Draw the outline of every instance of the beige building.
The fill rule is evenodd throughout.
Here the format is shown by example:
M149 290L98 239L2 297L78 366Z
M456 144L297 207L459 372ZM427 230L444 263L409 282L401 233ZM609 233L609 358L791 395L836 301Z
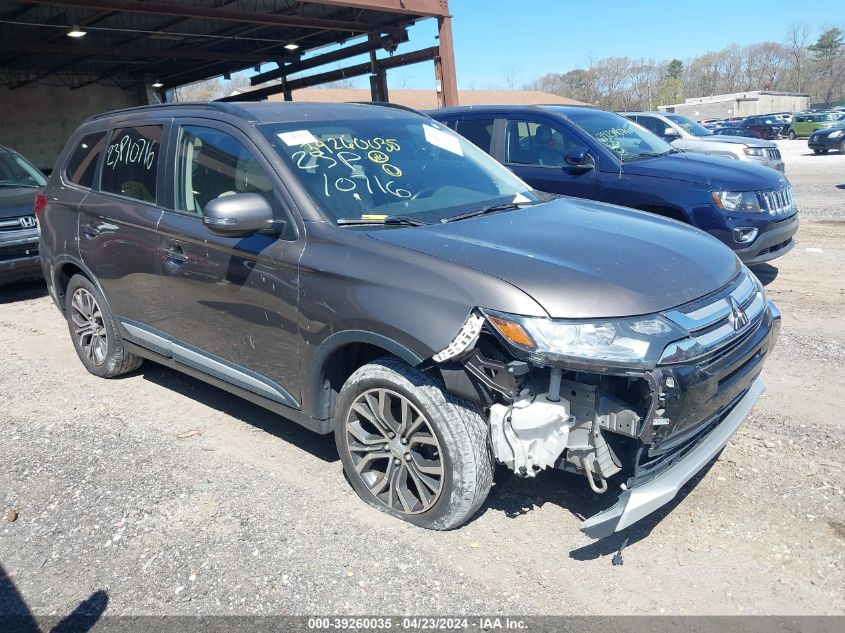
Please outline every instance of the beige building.
M658 110L665 112L673 112L699 121L712 118L720 118L743 117L779 112L792 112L803 111L809 109L810 99L809 94L802 93L771 91L748 91L750 92L734 93L686 99L684 103L658 106Z

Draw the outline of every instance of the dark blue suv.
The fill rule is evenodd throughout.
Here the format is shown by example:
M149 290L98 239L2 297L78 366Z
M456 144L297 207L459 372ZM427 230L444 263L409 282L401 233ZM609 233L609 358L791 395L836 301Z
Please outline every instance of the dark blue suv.
M793 247L798 224L797 209L791 187L783 175L774 170L720 157L681 152L644 128L614 113L589 107L553 106L478 106L443 109L427 113L464 136L504 164L536 190L596 200L644 210L687 223L706 231L728 245L748 265L780 257Z

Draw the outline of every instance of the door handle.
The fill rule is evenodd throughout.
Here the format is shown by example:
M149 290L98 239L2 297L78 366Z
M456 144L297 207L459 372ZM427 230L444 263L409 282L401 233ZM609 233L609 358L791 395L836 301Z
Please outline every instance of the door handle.
M171 262L178 264L183 264L187 262L189 258L187 254L185 254L181 247L177 246L173 246L163 250L166 259Z
M97 237L100 233L99 229L93 226L82 226L81 229L84 235L89 238L93 239Z

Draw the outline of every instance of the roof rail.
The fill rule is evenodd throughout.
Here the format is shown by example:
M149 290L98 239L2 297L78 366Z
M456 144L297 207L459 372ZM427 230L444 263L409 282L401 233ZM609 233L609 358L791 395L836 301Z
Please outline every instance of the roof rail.
M237 115L243 116L243 109L234 104L222 102L210 101L206 102L200 101L194 102L169 102L131 107L114 110L109 111L89 117L87 121L93 121L121 114L125 114L137 112L174 107L180 107L207 108Z
M414 113L427 118L432 118L424 112L411 107L396 103L376 101L352 101L347 103L353 104L381 106Z

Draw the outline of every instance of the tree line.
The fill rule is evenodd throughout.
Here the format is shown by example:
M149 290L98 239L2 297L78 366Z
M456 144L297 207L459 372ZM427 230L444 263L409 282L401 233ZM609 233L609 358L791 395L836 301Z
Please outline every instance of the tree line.
M562 73L549 73L524 85L525 89L541 90L613 110L629 110L654 109L658 106L682 102L685 98L757 90L791 91L809 93L812 104L828 104L845 100L845 45L841 28L824 29L815 41L811 40L809 27L805 24L791 25L783 42L768 41L744 46L735 44L685 60L675 59L659 61L626 57L608 57L591 62L587 67Z

